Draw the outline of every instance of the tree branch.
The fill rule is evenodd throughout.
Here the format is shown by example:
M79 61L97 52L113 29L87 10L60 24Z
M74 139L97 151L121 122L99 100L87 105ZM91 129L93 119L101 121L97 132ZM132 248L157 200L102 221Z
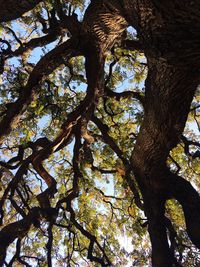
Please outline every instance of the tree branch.
M143 52L143 48L142 43L138 40L131 40L125 39L127 40L123 40L121 45L122 47L122 48L133 51L137 50Z
M5 22L16 19L21 16L26 12L27 12L35 7L38 3L43 2L40 0L24 0L22 5L21 1L17 0L11 0L3 1L5 0L0 0L0 7L1 5L0 14L0 23L3 22Z
M70 39L59 46L55 48L45 55L37 64L31 73L26 85L24 88L22 88L18 99L13 103L7 111L0 123L0 145L3 141L4 137L10 133L12 129L16 127L18 122L30 103L38 96L40 84L43 82L47 75L48 75L71 57L79 55L78 47L76 39Z

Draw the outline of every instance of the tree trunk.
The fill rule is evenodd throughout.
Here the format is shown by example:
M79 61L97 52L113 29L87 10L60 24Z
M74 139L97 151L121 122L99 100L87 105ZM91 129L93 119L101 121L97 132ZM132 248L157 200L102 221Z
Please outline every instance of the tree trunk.
M179 201L185 212L188 234L195 245L200 246L200 235L197 230L200 225L199 217L200 213L199 205L200 201L199 196L190 184L170 172L166 165L166 161L170 151L178 142L186 121L193 95L200 79L198 71L180 67L173 66L158 60L148 60L149 70L146 83L145 108L145 114L144 119L132 156L132 165L138 183L143 194L146 214L149 222L149 232L153 248L152 258L153 266L172 266L172 258L166 237L166 231L164 215L164 207L165 201L169 198L175 198ZM185 206L189 199L193 199L190 205ZM191 189L186 190L187 186Z
M152 262L154 267L171 267L176 261L168 243L165 216L165 203L167 199L174 198L182 205L186 222L187 231L193 243L200 248L200 197L190 183L170 171L166 163L169 153L177 144L184 129L193 96L200 81L200 7L199 0L190 1L186 0L120 0L93 0L86 12L83 20L79 38L79 47L86 60L86 73L88 84L88 97L92 96L91 101L87 99L78 107L78 115L82 113L81 109L84 105L87 122L91 118L91 114L94 110L99 97L103 94L104 81L103 79L105 54L110 51L119 36L121 38L123 31L129 24L137 30L139 40L147 57L148 69L148 75L145 85L144 117L131 159L132 167L144 200L144 208L148 221L148 229L152 245ZM7 21L18 17L41 1L23 1L24 5L20 6L12 0L2 4L0 13L1 21ZM36 75L46 59L51 59L50 64L54 61L55 51L64 54L62 49L67 47L63 44L45 57L40 62L30 76L28 86L30 95L35 92L33 88L39 85L43 77L43 73ZM20 103L20 106L15 104L17 111L13 110L5 116L2 125L8 125L1 135L6 135L12 128L12 124L16 114L19 118L27 107L32 98L25 96ZM44 74L51 72L53 68L48 68ZM18 231L13 238L19 237ZM57 65L61 64L60 60Z
M198 229L200 228L200 199L198 194L192 186L186 180L171 173L166 164L167 158L171 149L175 147L179 141L185 125L195 91L199 83L199 79L200 51L197 45L199 42L200 17L198 17L198 27L197 23L192 26L193 22L197 20L197 16L194 16L195 12L199 15L199 9L195 10L198 1L194 1L194 10L192 15L192 8L186 0L179 3L176 1L147 1L124 1L124 5L127 11L126 14L128 21L138 29L138 36L144 48L147 59L148 67L148 76L145 85L145 90L144 119L140 131L132 156L132 167L144 199L145 212L148 219L148 228L152 245L152 262L154 267L172 266L176 261L170 251L167 239L164 215L165 206L165 201L170 198L174 198L178 200L182 206L184 211L186 221L187 231L193 243L200 248L200 233ZM136 14L136 17L132 17L131 14Z

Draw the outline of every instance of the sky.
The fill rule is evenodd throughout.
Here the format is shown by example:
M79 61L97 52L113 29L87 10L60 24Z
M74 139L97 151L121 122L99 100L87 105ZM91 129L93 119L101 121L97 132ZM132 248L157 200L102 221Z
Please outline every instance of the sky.
M40 59L43 54L44 50L46 54L46 52L54 48L57 42L54 42L47 46L43 49L41 48L37 48L33 50L29 59L29 62L32 63L36 64ZM114 182L112 178L110 176L109 181L109 183L96 181L96 186L100 188L104 188L106 194L111 195L115 194L114 193ZM126 235L126 233L124 230L124 235L119 236L119 240L122 247L124 247L127 252L131 252L133 250L132 239ZM122 82L121 85L118 86L117 91L122 91L126 88L127 89L129 89L130 85L128 78L127 80ZM47 123L48 125L48 116L46 116L39 121L39 125L41 129L45 127ZM188 127L196 133L198 133L198 129L196 124L193 122L188 122ZM23 32L23 31L16 22L13 22L12 25L13 30L17 32ZM19 63L17 58L14 58L9 61L11 65L18 66L18 62ZM72 152L73 146L73 142L69 147L69 151ZM145 86L143 81L139 86L142 88ZM85 91L85 87L80 88L78 89ZM130 262L127 266L132 266ZM133 29L129 30L134 32L132 33L135 33ZM141 59L141 60L145 61L145 58ZM136 85L132 84L131 86L133 87ZM80 16L80 13L77 14ZM10 256L9 254L8 257Z

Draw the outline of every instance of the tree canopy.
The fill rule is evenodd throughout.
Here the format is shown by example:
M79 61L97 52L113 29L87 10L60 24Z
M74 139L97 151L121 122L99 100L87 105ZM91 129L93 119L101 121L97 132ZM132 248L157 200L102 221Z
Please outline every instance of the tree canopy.
M0 1L0 79L1 83L0 98L0 266L96 266L141 266L166 267L181 266L188 267L200 265L200 199L199 195L200 153L200 121L199 89L200 75L200 0L158 0L84 0L23 0Z

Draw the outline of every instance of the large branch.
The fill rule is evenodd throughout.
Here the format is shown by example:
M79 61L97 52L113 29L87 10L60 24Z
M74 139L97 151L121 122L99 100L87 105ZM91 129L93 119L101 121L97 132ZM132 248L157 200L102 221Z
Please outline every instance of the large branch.
M92 87L89 85L91 84L93 88L97 88L96 92L103 87L103 78L102 74L103 70L102 65L105 59L105 53L112 48L116 40L121 36L127 25L125 19L121 16L120 12L113 13L110 9L110 7L101 2L97 5L105 12L109 12L112 20L119 20L119 24L115 25L112 22L109 17L103 18L101 12L94 15L94 13L97 9L96 5L91 4L87 10L82 25L83 36L81 40L79 40L79 44L86 57L86 72L88 83L88 87ZM60 65L62 64L64 59L71 57L78 54L76 50L78 45L77 42L77 38L75 37L52 50L40 60L32 72L25 87L22 91L17 101L11 105L0 123L0 143L2 143L2 138L8 134L17 123L31 101L37 96L40 83L45 76L49 74ZM98 72L93 71L95 67L100 69ZM74 28L79 29L79 22ZM73 29L71 21L69 21L69 25ZM95 28L98 23L101 28ZM96 42L92 42L95 37ZM98 34L100 30L102 34ZM88 63L90 64L90 68L88 67Z
M72 16L64 16L63 15L62 20L57 20L53 23L48 23L50 24L48 29L43 30L46 34L46 35L31 39L30 41L22 43L19 39L14 31L8 27L6 29L13 34L15 38L20 44L20 45L17 49L13 51L11 46L9 42L5 40L1 40L1 42L5 43L8 47L7 49L2 52L3 59L2 63L0 67L1 68L1 72L3 72L4 65L6 60L13 57L19 56L23 56L23 54L30 50L32 50L37 47L41 47L46 45L56 40L59 36L63 36L64 32L66 34L67 31L71 33L73 36L77 36L81 24L77 19L75 15L70 15Z
M35 225L37 228L39 225L39 221L42 217L49 221L53 221L57 216L57 210L53 208L41 209L37 207L33 207L28 214L24 216L24 218L18 221L9 224L3 228L0 232L0 245L1 243L0 250L0 266L3 266L5 260L7 247L17 238L21 239L26 236L28 232L30 229L31 225Z
M192 242L200 249L200 230L199 232L200 226L200 197L198 193L188 181L177 175L168 171L166 171L166 176L168 173L169 177L169 184L170 192L172 193L172 197L178 200L182 207L184 212L185 220L186 224L187 232Z
M121 160L123 162L125 171L124 175L124 179L126 180L134 195L135 201L136 206L142 210L143 210L143 204L140 198L140 196L134 180L132 175L131 174L131 168L129 160L126 158L123 152L119 147L114 139L110 136L108 132L109 130L108 126L101 121L101 120L94 116L92 116L92 120L96 125L99 129L101 131L104 142L110 146L110 147L116 154Z
M61 149L68 144L72 136L77 129L78 125L81 124L81 135L84 139L86 130L82 128L87 128L87 124L95 109L99 99L102 94L103 87L104 67L104 60L101 55L92 50L95 53L88 53L86 56L85 69L86 67L86 75L88 79L88 84L87 93L85 98L74 111L69 114L67 119L63 125L59 135L55 138L53 142L49 144L37 153L32 162L33 166L38 173L44 180L49 187L37 197L41 207L45 207L50 206L49 199L53 197L56 192L56 181L48 172L43 166L43 161L49 157L53 153Z
M52 153L62 148L66 143L71 135L76 125L83 120L86 126L92 115L98 103L100 97L102 97L104 93L104 75L105 53L111 48L118 37L121 36L127 24L120 14L114 14L109 10L107 6L101 3L97 3L99 7L103 8L104 11L108 11L113 18L121 19L121 24L114 28L113 25L109 20L111 18L105 18L101 16L101 12L94 16L94 11L97 10L96 5L91 5L87 10L83 21L83 25L82 29L84 34L85 31L84 26L87 30L85 40L80 40L80 45L85 57L85 64L86 76L88 85L86 97L74 111L69 114L67 120L63 125L60 133L51 144L42 150L40 152L33 161L33 165L34 167L48 184L48 180L53 181L52 177L46 172L41 163ZM96 28L96 23L100 23L100 28ZM95 43L92 38L97 38ZM106 29L102 26L106 23ZM81 27L78 23L77 28ZM101 35L98 34L101 29Z
M30 76L25 87L21 89L19 97L15 102L11 104L3 118L0 123L0 143L2 143L4 137L10 133L12 129L16 127L18 122L30 103L36 98L39 92L40 85L46 77L48 75L54 71L58 67L65 62L70 58L79 54L77 43L77 39L70 39L59 46L55 48L45 55L37 64L30 75Z
M40 210L37 208L33 208L28 215L27 215L22 219L16 222L9 224L3 228L0 232L0 245L1 243L0 250L0 266L3 266L6 255L6 251L8 246L17 238L22 238L26 235L30 228L32 224L34 224L38 218L39 219L40 214Z
M35 7L38 3L43 2L40 0L22 0L24 1L16 0L11 0L3 1L5 0L0 0L0 22L4 22L16 19L23 15L26 11L27 12Z

